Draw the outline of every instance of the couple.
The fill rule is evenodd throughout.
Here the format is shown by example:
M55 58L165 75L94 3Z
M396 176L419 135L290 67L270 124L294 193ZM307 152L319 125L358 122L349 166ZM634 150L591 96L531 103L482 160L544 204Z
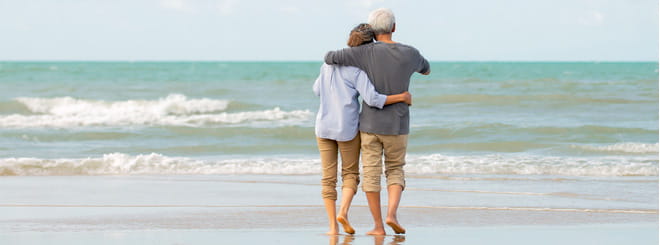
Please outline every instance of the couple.
M369 14L368 24L360 24L351 31L348 42L349 48L326 53L325 62L313 87L314 93L320 97L320 105L315 128L322 167L322 194L330 225L329 235L338 234L338 222L342 224L345 232L351 234L356 233L348 221L348 211L359 182L359 157L362 150L363 180L362 188L366 195L370 211L374 219L375 227L367 235L386 235L381 214L380 198L382 167L382 156L385 156L385 173L387 181L388 201L388 209L385 221L397 234L405 234L405 229L397 221L397 211L402 192L405 186L404 171L405 158L409 128L409 108L411 98L408 89L411 75L416 71L427 76L430 72L429 63L415 48L392 41L392 34L395 30L395 20L392 11L388 9L378 9ZM341 155L342 196L338 216L336 212L337 152ZM358 93L363 99L362 112L358 100Z

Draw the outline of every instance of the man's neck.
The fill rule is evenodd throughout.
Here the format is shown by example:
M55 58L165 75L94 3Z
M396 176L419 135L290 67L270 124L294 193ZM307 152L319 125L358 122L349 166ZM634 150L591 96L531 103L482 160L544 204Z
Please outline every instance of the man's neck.
M392 33L388 33L386 34L377 34L375 35L375 39L380 42L389 43L397 43L392 40Z

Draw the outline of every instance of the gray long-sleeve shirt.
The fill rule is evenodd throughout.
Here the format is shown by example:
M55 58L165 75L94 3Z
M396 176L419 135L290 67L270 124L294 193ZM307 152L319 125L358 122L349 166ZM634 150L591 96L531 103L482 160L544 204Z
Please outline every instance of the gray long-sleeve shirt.
M357 67L365 71L379 93L387 95L398 94L409 90L410 76L415 72L426 73L431 69L427 60L420 54L418 50L410 46L398 43L390 43L376 42L350 48L328 52L325 57L325 63L352 66ZM406 103L398 103L386 106L381 110L367 106L363 103L362 110L360 114L360 131L370 133L386 135L405 135L409 133L409 109Z

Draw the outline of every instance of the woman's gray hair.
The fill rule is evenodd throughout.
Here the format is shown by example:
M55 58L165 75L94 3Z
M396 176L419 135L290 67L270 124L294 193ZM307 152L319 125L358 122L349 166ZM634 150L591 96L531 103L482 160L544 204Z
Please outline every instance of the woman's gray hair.
M348 41L347 42L348 46L353 47L355 47L364 44L373 42L374 34L374 33L370 25L365 23L361 23L351 30Z
M368 22L371 26L375 34L386 34L391 33L394 26L395 20L394 13L389 9L385 8L381 8L375 10L370 13L368 18Z

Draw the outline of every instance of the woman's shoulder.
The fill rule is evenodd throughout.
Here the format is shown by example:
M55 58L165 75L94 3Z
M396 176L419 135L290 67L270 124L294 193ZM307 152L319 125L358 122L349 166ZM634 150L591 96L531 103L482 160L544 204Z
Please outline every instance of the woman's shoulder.
M355 77L361 73L365 72L359 68L353 66L349 66L333 65L323 64L321 68L321 72L326 74L330 74L334 73L341 77L341 78L346 80L347 79L352 81Z
M350 73L354 73L361 72L362 70L356 67L352 66L337 66L337 69L341 71L341 72Z

